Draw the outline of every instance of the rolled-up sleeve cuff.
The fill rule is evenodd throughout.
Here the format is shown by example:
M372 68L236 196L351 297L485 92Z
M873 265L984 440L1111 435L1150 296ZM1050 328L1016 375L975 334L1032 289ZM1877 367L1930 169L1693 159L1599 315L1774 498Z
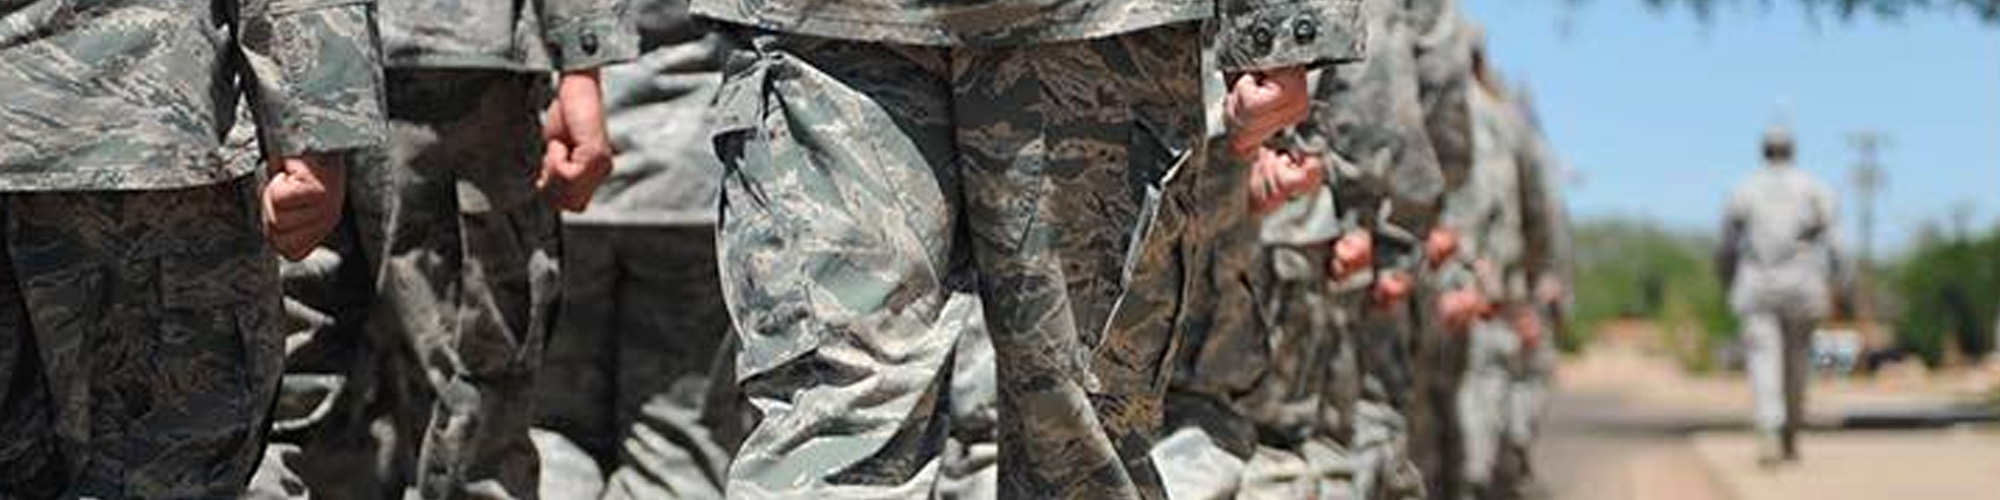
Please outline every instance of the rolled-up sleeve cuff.
M1242 72L1299 66L1310 67L1359 59L1362 55L1365 33L1360 14L1360 0L1220 0L1223 9L1217 40L1218 62L1223 71Z
M328 1L278 2L245 27L246 56L255 76L255 88L250 102L270 151L281 156L343 152L381 146L386 141L379 56L372 33L371 5L366 1Z
M566 71L589 69L637 58L639 51L639 41L636 28L614 10L604 10L582 16L550 19L544 37L556 69Z

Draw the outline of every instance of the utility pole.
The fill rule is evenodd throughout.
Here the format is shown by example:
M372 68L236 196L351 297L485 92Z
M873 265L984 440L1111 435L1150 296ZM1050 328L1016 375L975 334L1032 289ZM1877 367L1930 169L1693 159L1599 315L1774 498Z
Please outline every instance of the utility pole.
M1848 141L1857 153L1857 161L1852 170L1852 181L1859 211L1860 235L1861 241L1858 261L1853 269L1854 275L1852 295L1855 320L1863 334L1873 338L1878 333L1874 327L1875 313L1872 301L1872 271L1874 267L1875 229L1874 225L1877 195L1886 184L1887 179L1880 162L1880 151L1887 146L1889 139L1885 134L1871 130L1863 130L1849 134Z
M1860 211L1861 248L1859 254L1863 267L1872 266L1874 261L1874 220L1876 195L1884 186L1887 180L1882 170L1879 157L1880 151L1887 146L1888 136L1876 131L1864 130L1850 134L1849 143L1856 151L1858 158L1852 172L1852 180Z

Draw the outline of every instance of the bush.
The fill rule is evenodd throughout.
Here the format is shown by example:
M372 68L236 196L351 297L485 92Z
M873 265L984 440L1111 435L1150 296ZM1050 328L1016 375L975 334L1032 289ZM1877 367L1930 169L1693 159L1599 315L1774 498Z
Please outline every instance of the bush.
M1733 336L1735 324L1711 259L1715 243L1712 239L1666 231L1648 222L1611 218L1580 222L1575 231L1577 278L1573 335L1559 340L1565 349L1573 350L1587 342L1590 335L1614 318L1652 320L1676 338L1669 339L1683 362L1693 369L1708 369L1714 348Z
M1993 322L2000 299L2000 234L1989 233L1978 238L1966 239L1933 238L1923 242L1907 257L1895 265L1891 274L1891 289L1901 308L1894 322L1898 346L1920 355L1929 364L1935 365L1945 358L1946 350L1955 345L1965 353L1977 355L1993 349Z

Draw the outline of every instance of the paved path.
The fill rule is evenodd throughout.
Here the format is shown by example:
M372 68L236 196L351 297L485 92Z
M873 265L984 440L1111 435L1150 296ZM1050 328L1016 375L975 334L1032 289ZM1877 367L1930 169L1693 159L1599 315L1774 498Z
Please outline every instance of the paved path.
M1564 360L1559 372L1558 389L1534 453L1538 470L1551 500L2000 500L2000 428L1992 425L1906 430L1837 430L1809 433L1802 442L1803 464L1774 470L1758 469L1748 420L1749 394L1740 376L1687 377L1662 357L1647 333L1626 331L1606 335L1582 357ZM1816 385L1809 399L1814 423L1834 428L1858 415L1944 409L1995 386L1992 369L1969 376L1929 377L1917 380L1828 380Z

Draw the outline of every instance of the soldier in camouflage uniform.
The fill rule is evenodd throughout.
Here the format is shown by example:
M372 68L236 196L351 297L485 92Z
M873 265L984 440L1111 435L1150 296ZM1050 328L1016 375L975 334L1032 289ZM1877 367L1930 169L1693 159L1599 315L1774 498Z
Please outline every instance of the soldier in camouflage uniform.
M1415 248L1402 224L1422 226L1440 189L1418 106L1412 44L1400 3L1370 0L1360 4L1368 38L1364 62L1321 70L1313 87L1313 111L1300 135L1311 149L1325 151L1331 172L1326 184L1264 217L1260 236L1265 255L1256 271L1258 327L1264 334L1254 338L1268 355L1268 366L1247 367L1251 352L1207 356L1219 362L1195 366L1194 374L1234 368L1252 382L1226 399L1198 400L1188 391L1177 392L1167 411L1172 432L1158 452L1175 498L1421 498L1423 488L1403 453L1402 422L1393 399L1395 381L1409 378L1401 347L1407 334L1387 327L1370 330L1380 337L1361 338L1356 329L1362 321L1408 305L1399 298L1374 293L1394 287L1388 282L1407 279ZM1372 248L1337 265L1335 239L1383 240L1379 256Z
M555 329L535 394L539 424L573 439L606 471L619 476L610 487L639 498L721 498L720 476L729 456L701 422L712 369L729 329L716 274L714 217L722 170L708 142L708 106L720 84L724 43L690 19L685 0L636 1L631 5L643 53L637 60L603 68L606 110L618 167L598 190L586 211L563 215L563 292Z
M1209 244L1248 208L1243 172L1207 164L1200 81L1201 20L1217 16L1221 67L1239 73L1236 124L1242 158L1289 158L1260 144L1303 113L1303 71L1287 68L1355 56L1351 8L1248 0L1098 1L1044 5L1030 2L695 0L695 12L728 23L740 47L726 63L715 141L725 167L720 244L724 292L742 344L738 377L763 420L749 435L730 471L730 497L912 497L933 494L950 425L944 405L958 339L934 328L952 290L948 278L969 269L981 297L997 360L999 496L1011 498L1158 498L1158 481L1147 458L1178 336L1201 328L1203 285L1220 254Z
M1531 452L1540 422L1551 396L1559 339L1564 336L1573 299L1573 241L1560 183L1562 167L1547 139L1525 88L1515 90L1510 109L1517 127L1521 181L1519 197L1523 215L1522 229L1526 239L1527 255L1522 269L1528 284L1530 314L1520 326L1539 340L1527 343L1522 368L1510 383L1506 433L1501 456L1512 485L1511 494L1517 498L1532 498L1536 486Z
M307 263L286 270L292 338L280 419L264 476L286 489L259 494L347 498L424 497L532 497L538 464L530 437L532 382L540 364L557 290L558 222L555 207L579 211L611 166L595 67L636 56L637 40L618 0L542 0L519 2L385 0L379 6L379 30L383 34L390 129L388 150L355 166L347 207L352 216L333 242ZM549 70L561 71L551 100Z
M1460 236L1457 254L1471 269L1487 313L1470 328L1465 347L1465 365L1459 387L1456 410L1463 453L1458 499L1515 498L1519 493L1516 469L1503 466L1503 459L1519 460L1526 449L1514 446L1527 442L1528 423L1513 419L1515 415L1529 416L1527 394L1518 389L1534 378L1532 365L1545 364L1541 327L1530 287L1548 269L1549 239L1530 232L1546 227L1546 211L1530 211L1525 194L1542 192L1544 163L1523 114L1517 112L1494 70L1487 66L1483 47L1476 38L1473 59L1477 85L1466 97L1473 130L1473 164L1466 181L1449 194L1442 225Z
M380 77L367 2L133 2L83 8L59 0L0 4L0 216L6 219L0 270L0 498L228 498L242 490L258 460L280 365L277 269L267 239L286 257L301 257L338 221L347 160L383 142ZM258 186L259 154L226 150L226 137L248 145L252 127L236 127L238 96L247 96L270 170L268 184Z
M1413 295L1413 303L1426 304L1416 317L1419 332L1413 340L1413 386L1409 411L1411 457L1425 478L1428 493L1437 498L1455 498L1457 489L1457 466L1462 460L1455 410L1458 380L1464 366L1463 334L1469 325L1468 313L1483 306L1464 261L1454 257L1457 235L1440 225L1425 235L1426 270ZM1410 3L1410 24L1414 32L1419 90L1427 133L1447 191L1460 189L1467 180L1471 166L1471 126L1467 119L1466 94L1471 85L1470 28L1454 0L1420 0ZM1441 211L1451 202L1442 200Z

